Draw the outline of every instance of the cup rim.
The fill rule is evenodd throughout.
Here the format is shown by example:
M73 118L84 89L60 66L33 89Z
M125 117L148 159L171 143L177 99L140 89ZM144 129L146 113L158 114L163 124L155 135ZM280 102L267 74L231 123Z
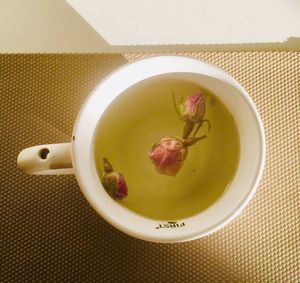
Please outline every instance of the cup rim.
M75 173L77 180L83 193L93 208L107 221L118 229L132 236L145 240L157 242L179 242L186 241L206 236L220 229L233 220L244 208L249 202L256 190L262 175L265 162L266 149L264 128L259 114L255 105L249 95L239 83L227 73L218 67L204 61L189 57L183 56L168 56L162 55L160 56L152 56L128 63L116 69L97 84L86 99L79 112L73 130L73 137L76 137L72 144L72 156ZM191 233L188 229L184 233L162 234L157 234L145 232L145 230L132 227L120 222L120 217L116 217L108 213L107 207L110 206L120 206L106 194L91 193L89 186L96 187L102 184L96 180L88 182L85 175L89 172L89 177L95 178L95 173L91 167L86 165L92 162L92 146L93 134L90 133L83 138L82 134L87 132L88 127L84 128L84 124L87 120L82 120L87 114L87 108L91 108L92 98L96 96L96 92L108 81L114 79L120 72L126 74L125 70L140 63L139 68L144 64L151 66L151 62L158 60L167 62L175 61L180 63L189 61L193 65L198 65L207 70L206 75L211 75L212 77L233 85L245 99L254 114L260 136L260 160L256 172L246 196L232 212L222 219L219 223L201 231ZM83 155L81 148L84 145L90 148L84 152L91 155L85 158L84 164L81 164ZM153 223L165 222L135 215L140 219L150 221ZM94 121L98 116L97 123L100 116L95 112L91 111ZM118 210L118 214L123 213L122 209L127 209L123 208ZM102 206L99 205L100 197L102 202ZM108 206L103 207L105 201ZM190 69L189 73L194 73ZM167 74L162 72L161 74Z

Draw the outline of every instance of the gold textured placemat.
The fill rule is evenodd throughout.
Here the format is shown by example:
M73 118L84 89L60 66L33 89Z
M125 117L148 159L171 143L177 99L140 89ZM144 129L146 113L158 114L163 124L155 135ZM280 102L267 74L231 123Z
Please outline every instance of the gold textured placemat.
M0 55L0 93L1 99L0 124L0 162L1 178L0 201L0 282L299 282L299 255L300 241L299 218L299 116L300 76L300 55L295 52L201 52L197 53L176 53L206 60L223 68L242 84L254 100L262 117L266 131L267 143L267 160L263 178L256 194L239 218L221 230L208 237L190 242L177 244L159 244L146 242L129 237L109 225L96 214L84 198L73 176L28 176L19 171L16 166L16 158L20 150L31 145L69 141L76 116L81 104L98 81L115 68L125 63L152 54L119 54L103 55L99 54L23 55Z

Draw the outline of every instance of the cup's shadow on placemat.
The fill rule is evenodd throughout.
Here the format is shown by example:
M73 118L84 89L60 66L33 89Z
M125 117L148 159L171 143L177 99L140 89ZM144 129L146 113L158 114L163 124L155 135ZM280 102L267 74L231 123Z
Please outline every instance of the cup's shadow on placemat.
M180 54L204 59L225 69L243 85L255 101L261 114L266 129L268 152L266 168L262 182L254 198L239 218L222 230L206 238L182 244L156 244L134 239L116 230L99 217L88 204L81 193L74 176L29 176L19 171L16 166L16 159L19 151L28 146L47 143L68 142L71 136L72 128L81 105L94 86L108 73L125 63L152 54L68 55L0 55L0 121L1 125L0 146L1 186L0 195L0 282L63 282L243 282L294 282L299 280L299 198L299 145L298 138L300 77L299 52L258 52L216 53L202 52Z

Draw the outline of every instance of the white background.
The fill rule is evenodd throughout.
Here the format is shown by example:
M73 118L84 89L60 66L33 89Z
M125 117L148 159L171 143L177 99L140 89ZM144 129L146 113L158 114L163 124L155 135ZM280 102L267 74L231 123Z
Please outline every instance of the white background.
M0 52L101 52L199 50L258 50L263 49L280 50L284 49L293 50L300 50L300 1L296 0L223 0L163 0L108 0L66 0L75 7L78 13L64 0L0 0ZM77 14L85 15L86 20Z

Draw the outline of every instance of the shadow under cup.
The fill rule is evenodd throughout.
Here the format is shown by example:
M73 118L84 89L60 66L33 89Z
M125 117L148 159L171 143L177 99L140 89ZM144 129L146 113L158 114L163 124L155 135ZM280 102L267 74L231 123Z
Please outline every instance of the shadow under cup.
M265 158L265 143L263 127L259 115L253 102L244 89L232 78L225 72L214 66L194 59L180 58L170 56L164 60L172 62L178 59L180 63L176 73L176 63L169 66L170 71L155 74L155 64L159 70L160 60L154 57L136 62L130 65L136 64L130 72L137 71L146 72L143 77L139 76L135 78L127 73L126 67L116 72L117 78L113 74L99 85L87 101L80 115L87 118L78 121L77 128L77 136L84 136L84 124L89 122L85 111L95 112L95 104L102 103L102 108L94 117L93 127L87 133L91 138L91 144L88 157L85 165L91 166L90 185L88 190L86 184L82 184L83 164L76 168L79 173L78 180L88 201L101 216L118 229L128 234L141 239L158 242L177 242L190 240L205 236L219 229L238 215L250 200L255 191L261 176ZM208 89L223 102L233 117L238 129L240 144L239 164L231 184L220 198L205 210L194 216L183 219L179 219L168 222L146 218L133 212L119 204L107 194L101 183L94 159L93 142L92 138L98 123L105 110L117 96L129 87L146 79L159 75L167 74L174 78L191 81ZM182 60L191 65L184 69L190 69L194 72L182 71ZM123 81L115 88L116 79L120 79L120 75L130 79ZM80 140L74 147L75 157L80 145ZM147 59L153 70L147 72L147 63ZM112 93L111 97L104 98L109 89Z

